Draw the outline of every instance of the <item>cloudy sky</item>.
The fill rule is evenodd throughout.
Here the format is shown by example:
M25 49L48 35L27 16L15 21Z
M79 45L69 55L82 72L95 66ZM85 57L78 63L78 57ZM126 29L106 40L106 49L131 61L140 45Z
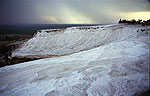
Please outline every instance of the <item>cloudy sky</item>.
M120 18L123 19L141 19L145 20L150 19L150 0L0 0L0 24L100 24L113 23L117 23Z

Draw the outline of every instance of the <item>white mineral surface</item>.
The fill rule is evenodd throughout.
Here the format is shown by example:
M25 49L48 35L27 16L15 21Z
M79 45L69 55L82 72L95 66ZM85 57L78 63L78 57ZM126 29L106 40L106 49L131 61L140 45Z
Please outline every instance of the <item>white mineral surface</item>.
M150 44L149 40L150 36L150 26L130 25L104 25L102 26L74 27L73 27L53 32L47 29L37 33L34 37L23 44L20 48L13 52L12 56L42 56L47 56L56 55L60 57L49 58L37 60L4 67L0 68L0 96L131 96L136 93L146 91L149 87L149 50Z

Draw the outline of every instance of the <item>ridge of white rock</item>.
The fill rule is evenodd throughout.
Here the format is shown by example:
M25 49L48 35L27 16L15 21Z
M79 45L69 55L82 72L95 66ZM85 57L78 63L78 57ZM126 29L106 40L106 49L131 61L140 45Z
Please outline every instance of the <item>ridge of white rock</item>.
M122 96L131 96L138 92L146 91L149 87L149 55L150 49L149 51L150 41L149 43L150 26L145 27L141 26L112 25L109 26L101 26L104 28L96 29L92 29L85 31L74 31L73 27L65 30L70 30L72 31L67 31L55 33L46 33L46 32L35 34L37 35L23 45L19 50L14 53L16 55L20 54L19 52L26 50L28 52L26 48L31 45L31 40L33 44L32 48L45 37L45 42L50 44L47 39L54 40L56 45L61 42L58 37L62 38L60 40L65 38L69 41L64 41L69 43L65 46L70 46L70 43L77 44L72 41L75 37L81 38L81 43L82 39L84 43L81 45L90 50L87 50L76 53L70 55L44 59L22 63L14 65L4 67L0 68L0 95L3 96ZM88 47L90 46L86 43L89 42L94 47ZM62 54L67 53L69 51L59 52ZM101 35L102 41L99 40ZM49 34L53 34L52 36L47 35ZM44 54L43 51L39 54ZM78 27L74 29L77 30ZM57 40L54 38L56 36ZM96 46L97 42L99 44ZM25 54L28 55L29 53ZM71 36L71 38L68 37ZM62 48L68 48L64 47Z
M105 25L101 26L94 26L88 27L90 26L80 27L73 27L65 29L59 30L58 29L42 30L38 31L36 35L31 39L26 42L18 49L12 53L12 56L29 56L33 57L33 56L37 57L37 56L41 57L44 56L46 57L51 56L55 55L53 56L65 55L74 53L90 49L103 45L107 43L110 43L114 41L132 38L134 38L137 36L137 32L136 27L127 27L116 25Z

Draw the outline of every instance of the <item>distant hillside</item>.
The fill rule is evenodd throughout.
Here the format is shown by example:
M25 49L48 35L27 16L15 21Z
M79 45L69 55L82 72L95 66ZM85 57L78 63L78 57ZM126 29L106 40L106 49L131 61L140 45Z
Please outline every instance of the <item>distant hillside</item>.
M0 34L27 34L32 35L38 31L36 30L48 29L52 29L65 28L69 27L82 26L89 26L102 25L100 24L29 24L27 25L0 25Z

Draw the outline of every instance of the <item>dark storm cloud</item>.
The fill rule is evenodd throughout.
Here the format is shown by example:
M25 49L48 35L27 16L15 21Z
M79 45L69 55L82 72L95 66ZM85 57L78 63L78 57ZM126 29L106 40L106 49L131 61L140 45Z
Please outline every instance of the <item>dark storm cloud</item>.
M30 23L35 22L36 18L36 12L35 14L34 4L33 6L31 0L2 0L0 6L0 23L6 24L9 23L9 24L13 23L11 24L16 23Z
M113 23L117 21L120 17L119 16L120 12L146 12L150 11L149 7L150 5L150 0L1 0L0 3L0 24L9 24L28 23Z

